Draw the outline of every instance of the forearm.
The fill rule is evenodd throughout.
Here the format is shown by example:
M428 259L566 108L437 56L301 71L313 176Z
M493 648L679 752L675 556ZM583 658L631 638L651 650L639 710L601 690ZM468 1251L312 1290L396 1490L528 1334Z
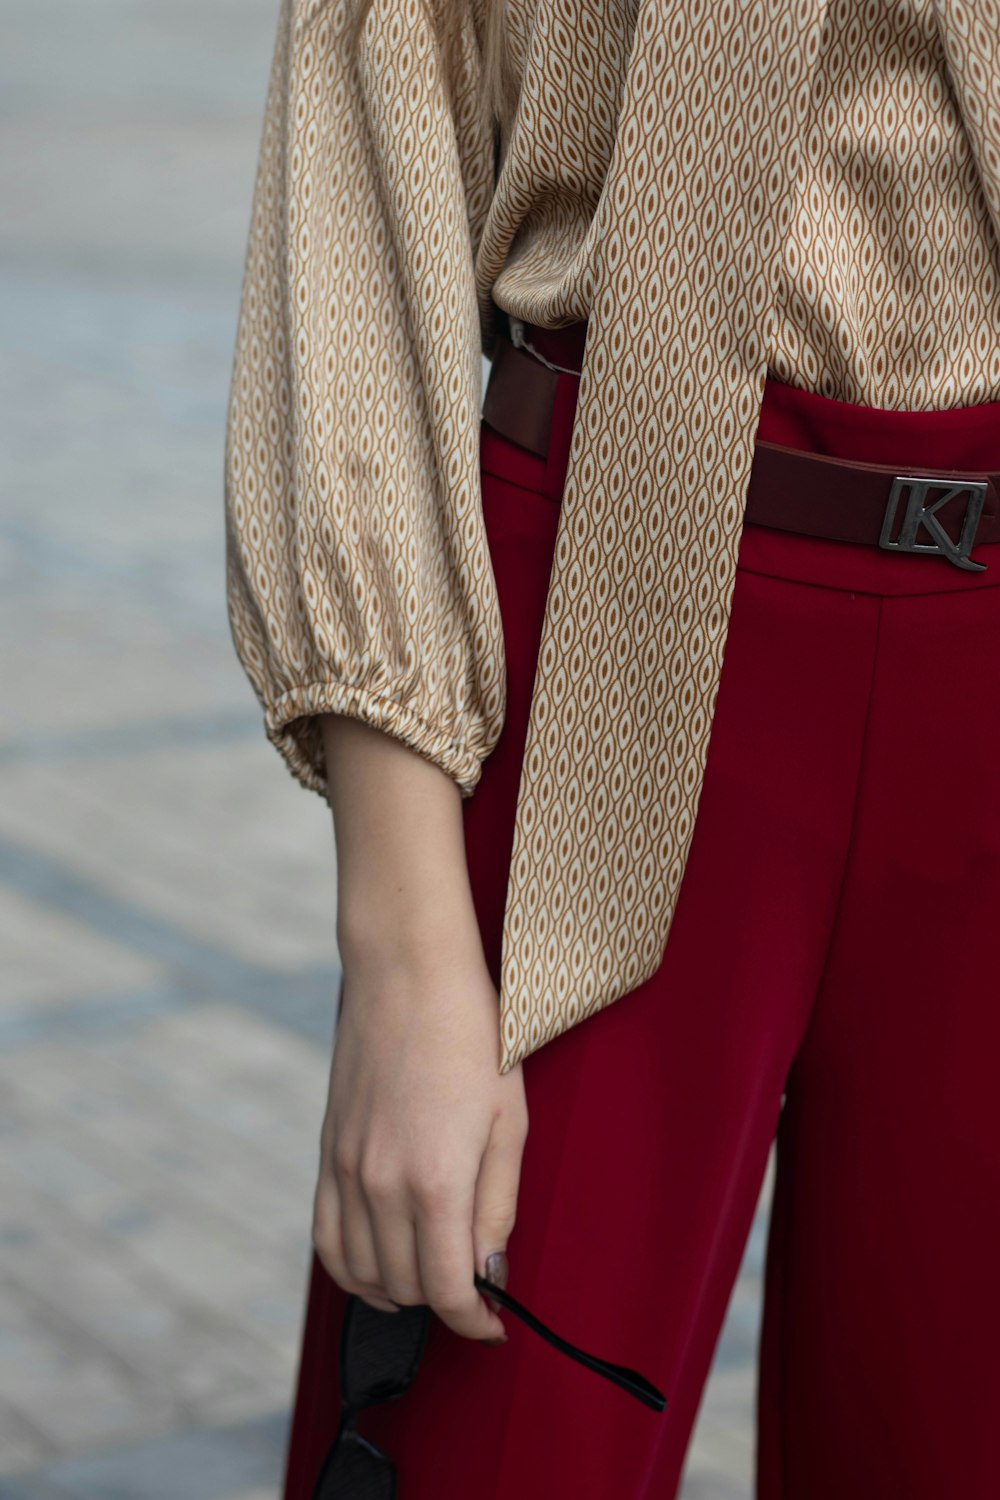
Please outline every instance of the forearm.
M409 957L416 946L429 945L473 913L465 853L460 791L455 781L430 761L390 735L341 713L320 715L337 851L338 881L338 938L342 952L366 954L376 947L384 960L391 963L394 947Z
M313 1244L326 1270L342 1289L390 1312L401 1306L428 1304L455 1333L478 1339L503 1337L503 1325L475 1287L475 1271L484 1276L490 1252L503 1256L515 1215L521 1159L529 1125L522 1069L498 1070L497 992L484 959L467 872L459 787L442 769L404 742L348 715L320 715L339 864L338 937L344 962L313 1215Z

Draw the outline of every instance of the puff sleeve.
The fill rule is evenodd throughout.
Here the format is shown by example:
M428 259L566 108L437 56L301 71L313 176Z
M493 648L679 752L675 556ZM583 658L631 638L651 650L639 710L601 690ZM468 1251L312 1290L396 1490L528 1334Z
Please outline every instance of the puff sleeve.
M448 85L425 0L375 0L359 47L351 48L346 0L282 0L268 87L241 291L225 440L226 593L232 642L264 713L264 730L300 783L329 799L317 713L343 712L395 736L446 771L468 797L503 726L505 679L501 620L483 522L478 461L482 336L474 283L475 252L493 188L493 140L478 106L479 45L470 13L460 38L458 76Z

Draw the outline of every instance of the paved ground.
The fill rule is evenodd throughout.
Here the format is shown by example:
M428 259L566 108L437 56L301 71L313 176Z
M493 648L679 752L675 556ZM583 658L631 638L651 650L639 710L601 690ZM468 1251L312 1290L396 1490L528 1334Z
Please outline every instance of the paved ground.
M2 0L0 303L0 437L4 483L0 531L3 735L0 748L0 937L5 975L0 1013L0 1482L1 1500L274 1500L283 1453L308 1259L308 1227L335 986L332 837L325 806L293 782L263 738L256 706L231 650L223 598L221 482L223 418L251 186L277 0L47 0ZM693 1445L684 1500L729 1500L750 1495L752 1376L763 1221L751 1240Z

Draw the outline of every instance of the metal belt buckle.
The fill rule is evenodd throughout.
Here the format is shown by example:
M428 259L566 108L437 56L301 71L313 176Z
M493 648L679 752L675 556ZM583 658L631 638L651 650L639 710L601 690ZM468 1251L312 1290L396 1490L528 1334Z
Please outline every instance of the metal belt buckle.
M972 560L969 556L985 503L988 482L971 480L953 481L937 476L910 475L894 477L885 511L878 545L885 549L944 556L956 566L968 571L986 571L986 565ZM938 519L937 512L964 492L969 496L958 539L953 538ZM901 523L897 533L893 534L905 486L910 486ZM921 526L933 540L921 542L916 539ZM944 491L936 499L931 496L933 490Z

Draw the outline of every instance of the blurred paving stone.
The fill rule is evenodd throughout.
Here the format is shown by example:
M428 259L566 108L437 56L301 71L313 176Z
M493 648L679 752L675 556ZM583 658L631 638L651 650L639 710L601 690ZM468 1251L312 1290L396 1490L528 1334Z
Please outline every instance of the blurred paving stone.
M28 1048L55 1035L66 1037L118 1037L142 1025L155 1013L176 1008L186 1002L174 987L165 984L149 988L116 990L109 993L78 996L69 993L46 1007L37 1007L16 1003L0 1006L0 1054Z
M55 838L53 856L32 845L27 830L23 840L0 839L0 886L7 881L55 914L86 925L133 952L158 960L173 983L179 1004L227 993L285 1026L329 1047L340 977L328 922L313 936L322 961L310 965L307 954L296 955L288 972L266 965L266 933L272 929L283 937L274 947L287 950L287 934L266 900L249 902L249 911L257 922L255 946L264 950L259 964L241 950L251 947L249 920L245 918L249 941L242 945L237 929L231 949L214 942L206 913L204 938L149 904L137 902L135 889L130 890L127 871L120 872L121 893L87 878L73 866L90 861L94 843L61 855ZM100 829L95 827L96 863L102 866L109 856L100 845ZM328 879L329 854L314 875L317 888ZM16 1026L11 1005L6 1015L0 1008L0 1022ZM67 1023L75 1029L74 1009L67 1009ZM267 909L271 921L263 922L262 911ZM272 959L288 956L286 952L272 953ZM325 949L318 944L321 934L326 938Z
M241 1423L186 1431L50 1464L36 1474L6 1481L0 1489L0 1500L138 1500L227 1500L242 1489L266 1487L273 1496L281 1473L274 1456L282 1450L288 1428L285 1413L269 1413Z
M127 1245L130 1252L167 1281L177 1294L229 1315L289 1358L294 1352L304 1260L300 1247L279 1249L264 1217L260 1229L242 1207L237 1185L220 1194L218 1172L215 1187L194 1188L181 1171L169 1173L128 1145L128 1119L121 1120L122 1142L81 1127L71 1133L58 1111L35 1099L33 1109L24 1111L25 1129L4 1141L3 1179L16 1173L36 1190L61 1203L76 1221L106 1231L110 1255ZM21 1101L28 1096L13 1084L8 1111L19 1121ZM302 1235L308 1221L303 1212Z
M254 1489L256 1490L244 1492L237 1496L227 1497L227 1500L275 1500L275 1493L273 1489L264 1490L262 1489Z
M6 1500L4 1472L8 1471L29 1470L50 1459L57 1451L56 1445L28 1419L10 1408L0 1396L0 1431L3 1441L3 1463L0 1467L0 1500Z
M68 762L66 767L8 765L2 773L8 794L0 805L0 875L64 911L79 912L116 942L134 936L140 952L156 954L164 962L183 962L196 940L201 948L200 966L204 972L212 948L236 969L251 963L302 967L335 960L336 893L332 820L326 804L294 783L272 747L264 745L188 748ZM272 794L253 792L261 782Z
M208 1203L218 1203L220 1177L226 1183L225 1199L243 1227L277 1246L300 1243L304 1220L290 1229L303 1205L303 1193L312 1189L318 1152L320 1104L326 1061L310 1054L298 1071L299 1099L289 1101L283 1114L288 1124L295 1118L304 1138L313 1133L313 1145L296 1156L268 1149L265 1123L260 1149L248 1152L246 1135L225 1121L211 1121L210 1151L205 1111L194 1100L189 1107L181 1091L181 1082L167 1072L159 1089L146 1078L136 1077L126 1060L110 1060L93 1049L81 1070L79 1049L52 1044L34 1054L30 1070L20 1069L8 1085L13 1117L31 1122L34 1110L47 1110L57 1131L87 1142L93 1153L107 1160L131 1163L152 1186L158 1181L173 1183ZM135 1232L137 1225L117 1224L117 1232ZM288 1040L281 1037L275 1045L276 1054ZM316 1082L312 1091L306 1086L310 1075Z
M0 1311L5 1329L0 1350L0 1403L33 1431L43 1436L52 1448L64 1450L80 1445L122 1440L149 1422L166 1422L172 1402L149 1388L136 1369L114 1357L96 1340L52 1312L22 1284L12 1285L6 1276L0 1284Z
M46 1324L68 1348L83 1339L110 1364L131 1368L147 1389L170 1403L169 1424L199 1421L206 1402L251 1397L255 1408L274 1405L289 1394L289 1361L275 1357L271 1341L223 1305L215 1305L185 1291L107 1225L89 1223L8 1172L0 1178L10 1222L27 1221L41 1232L41 1241L5 1246L5 1294L13 1302L30 1298L45 1314ZM19 1373L15 1347L0 1339L0 1388L17 1404ZM298 1264L285 1280L290 1292L302 1280L307 1247L302 1247ZM149 1407L144 1410L143 1430L162 1425ZM58 1412L52 1441L58 1443Z
M707 1471L701 1474L689 1474L684 1485L681 1500L749 1500L750 1492L745 1482L733 1479L722 1474Z
M115 987L144 987L154 983L160 972L158 965L145 954L130 951L106 940L86 924L58 915L46 906L30 901L10 886L0 887L0 949L3 955L3 983L0 989L0 1015L16 1004L33 1012L42 1007L58 1008L68 991L83 997Z
M773 1192L775 1157L771 1148L755 1218L748 1240L692 1435L679 1500L750 1500L754 1465L755 1435L756 1366L768 1213Z

